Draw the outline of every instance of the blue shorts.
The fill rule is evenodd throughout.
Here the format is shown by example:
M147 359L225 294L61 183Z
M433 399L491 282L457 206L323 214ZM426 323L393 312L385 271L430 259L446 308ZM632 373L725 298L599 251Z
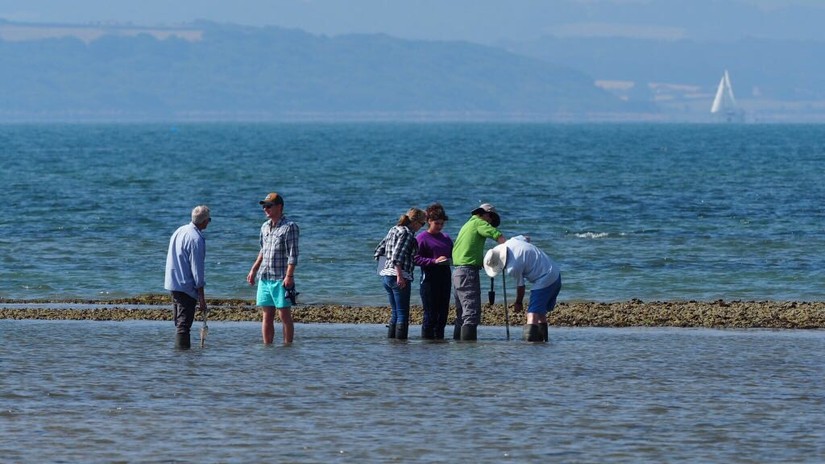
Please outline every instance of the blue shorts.
M561 276L553 284L547 287L539 289L531 290L527 311L529 313L533 313L544 316L554 309L556 303L557 297L561 289Z
M257 290L256 304L259 306L280 308L283 309L291 307L291 301L285 297L286 292L282 280L259 280Z

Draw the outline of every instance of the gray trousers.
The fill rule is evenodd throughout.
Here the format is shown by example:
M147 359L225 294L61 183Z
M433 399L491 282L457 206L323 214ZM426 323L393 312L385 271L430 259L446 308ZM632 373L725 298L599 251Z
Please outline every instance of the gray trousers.
M171 293L174 305L173 316L176 328L176 333L181 334L188 334L193 324L198 300L183 292L173 291Z
M471 325L476 326L480 324L481 318L481 289L479 271L481 270L475 266L457 266L452 275L452 282L455 296L456 318L455 324L457 328L463 325Z

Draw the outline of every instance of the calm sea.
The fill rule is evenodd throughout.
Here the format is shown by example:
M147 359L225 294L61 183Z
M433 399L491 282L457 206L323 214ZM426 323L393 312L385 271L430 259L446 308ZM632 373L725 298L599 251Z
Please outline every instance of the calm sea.
M565 278L561 300L698 300L731 299L820 300L825 298L824 168L825 125L727 125L363 124L241 124L155 125L6 125L0 126L0 179L4 201L0 202L0 298L108 298L162 292L166 248L171 232L188 221L192 206L203 203L211 207L214 219L208 230L207 289L209 296L255 298L244 279L257 252L257 233L264 218L257 202L269 191L279 191L286 199L286 214L301 225L301 253L297 282L303 303L384 304L384 292L374 275L373 248L406 209L440 200L451 218L445 230L453 236L481 201L496 204L503 219L501 228L506 235L526 234L560 263Z
M262 346L258 323L211 323L205 349L173 351L171 322L0 321L3 347L0 365L0 462L353 462L556 462L595 463L614 462L819 463L825 461L825 331L736 331L673 329L551 329L548 345L505 341L504 327L483 327L478 343L426 343L416 339L405 342L387 341L383 325L297 325L294 346Z

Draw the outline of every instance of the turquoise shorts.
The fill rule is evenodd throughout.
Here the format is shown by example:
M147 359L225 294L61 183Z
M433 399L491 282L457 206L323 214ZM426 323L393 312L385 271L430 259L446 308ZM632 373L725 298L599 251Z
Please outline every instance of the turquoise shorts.
M256 304L260 306L280 308L282 309L291 307L291 301L285 297L285 290L282 280L259 280L257 290Z

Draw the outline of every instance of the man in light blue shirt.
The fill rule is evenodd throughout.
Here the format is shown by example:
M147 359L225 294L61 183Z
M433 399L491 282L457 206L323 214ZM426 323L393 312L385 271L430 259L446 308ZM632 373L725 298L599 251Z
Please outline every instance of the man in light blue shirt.
M202 233L211 221L210 210L205 204L193 208L191 215L191 222L178 228L170 239L167 257L165 275L165 289L171 292L174 305L173 316L176 329L176 348L183 349L190 349L190 330L193 323L197 304L205 314L206 306L204 291L205 283L205 258L206 250L205 239Z
M516 300L514 304L514 310L518 312L523 311L523 300L525 292L525 280L531 282L531 293L527 311L526 324L524 328L524 340L529 341L548 341L547 314L555 308L557 297L561 288L561 277L558 265L541 250L529 242L529 238L521 235L512 238L488 251L484 259L484 270L490 277L494 277L503 272L515 279L517 288Z

